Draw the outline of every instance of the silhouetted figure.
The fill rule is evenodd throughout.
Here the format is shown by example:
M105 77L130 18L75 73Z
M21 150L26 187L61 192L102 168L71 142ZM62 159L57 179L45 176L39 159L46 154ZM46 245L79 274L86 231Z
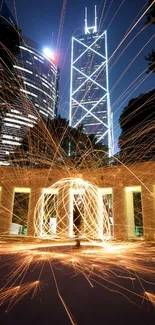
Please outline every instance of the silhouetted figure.
M76 246L75 244L76 248L80 248L81 244L80 246L80 239L78 237L76 240Z
M81 217L79 207L78 209L77 205L74 205L73 218L73 228L75 235L76 236L80 235L79 234L81 223Z

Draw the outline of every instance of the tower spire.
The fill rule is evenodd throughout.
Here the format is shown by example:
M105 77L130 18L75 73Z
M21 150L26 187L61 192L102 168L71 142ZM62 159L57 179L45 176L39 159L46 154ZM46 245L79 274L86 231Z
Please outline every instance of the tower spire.
M87 7L85 7L85 34L87 34Z
M97 32L97 6L95 4L95 24L94 29L95 27L95 32Z
M85 7L85 34L97 33L95 32L97 32L97 7L95 4L95 25L91 27L88 27L87 11L87 7Z

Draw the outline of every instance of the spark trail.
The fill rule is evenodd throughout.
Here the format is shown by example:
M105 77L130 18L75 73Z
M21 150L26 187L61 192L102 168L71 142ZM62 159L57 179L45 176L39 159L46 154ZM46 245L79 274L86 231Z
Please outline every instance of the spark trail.
M44 295L45 284L48 286L54 281L57 294L67 314L71 324L76 324L73 312L61 293L61 286L56 275L59 269L63 274L63 278L67 280L66 276L72 278L77 277L82 275L87 283L92 289L92 295L95 284L113 293L118 293L127 299L131 303L143 309L147 309L150 302L154 305L155 271L154 267L155 263L154 252L154 246L143 243L105 243L100 246L99 243L93 245L87 242L83 241L80 249L75 249L72 241L67 241L64 246L63 243L46 242L28 241L23 242L19 240L17 243L5 243L1 242L0 250L1 258L5 260L5 256L11 258L11 265L9 274L5 279L5 284L1 285L0 294L0 305L7 303L7 312L25 296L30 294L33 300L39 294ZM45 275L47 272L47 266L48 264L52 277L48 276L45 283ZM32 282L27 282L27 277L32 278ZM6 269L6 265L2 265L1 270ZM137 291L137 284L139 288Z

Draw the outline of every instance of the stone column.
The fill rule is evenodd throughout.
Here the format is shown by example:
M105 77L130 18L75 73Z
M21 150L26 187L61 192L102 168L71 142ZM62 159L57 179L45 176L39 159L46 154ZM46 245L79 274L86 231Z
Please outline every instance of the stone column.
M97 219L98 223L98 238L102 240L103 239L104 231L104 213L103 198L103 194L99 192L98 193L98 204L97 209L98 221Z
M125 199L125 188L123 187L114 187L113 190L113 209L114 227L114 238L117 240L127 240L127 220L126 216Z
M11 226L12 220L13 207L14 199L14 187L9 184L6 184L2 185L1 193L0 216L0 234L7 235L11 234L10 233Z
M84 202L85 203L84 208L84 234L87 240L88 239L98 239L99 237L99 223L98 216L99 218L98 207L98 203L100 202L97 202L98 198L95 199L93 195L86 191L85 193L85 197Z
M59 236L63 238L68 237L69 237L69 219L70 215L69 202L70 198L69 187L67 186L58 190L58 212L57 219L56 232L57 236Z
M127 224L127 230L128 238L131 239L135 238L136 237L135 230L134 212L134 208L133 195L133 191L126 191L126 208Z
M142 207L143 221L144 235L144 239L147 240L154 240L155 238L155 208L154 203L155 205L154 190L154 186L152 185L146 185L147 187L142 186Z
M27 236L33 236L35 235L34 218L34 214L37 203L40 198L42 194L42 188L32 187L30 192L29 203L28 217L27 230Z
M85 216L87 224L86 228L86 232L90 238L95 239L100 239L101 235L100 227L101 227L100 221L99 208L98 203L99 205L99 199L97 195L93 193L87 193L85 201L86 201L86 211ZM102 227L102 231L103 233L103 229ZM103 216L102 217L103 219Z

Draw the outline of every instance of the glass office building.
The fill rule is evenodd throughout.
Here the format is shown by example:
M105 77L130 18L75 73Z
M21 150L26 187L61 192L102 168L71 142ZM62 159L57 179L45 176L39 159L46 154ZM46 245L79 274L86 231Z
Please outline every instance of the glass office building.
M33 114L37 116L38 112L43 118L54 118L57 114L58 89L58 85L59 73L57 67L53 61L44 55L43 51L41 52L38 45L33 41L25 38L20 46L20 53L17 57L17 62L14 66L14 71L21 86L20 91L26 96L30 99L34 106Z
M107 35L106 31L102 32L97 32L97 28L96 5L95 8L95 24L92 28L87 26L87 8L85 14L85 34L81 36L74 36L72 39L71 66L70 98L70 125L77 128L79 124L83 124L84 130L87 134L95 134L97 140L108 146L109 150L109 156L111 156L113 152L112 115L111 113L108 78L108 65L107 42Z
M21 145L21 142L28 131L31 128L37 123L37 118L42 117L45 121L47 118L52 119L57 115L58 89L59 72L56 63L44 55L42 51L36 43L25 38L20 44L18 54L15 58L12 54L13 69L8 68L6 65L1 68L0 73L0 86L1 90L0 111L0 165L8 165L7 156L14 152L15 148ZM15 22L12 17L6 4L1 2L0 10L4 18L3 21L14 28Z

